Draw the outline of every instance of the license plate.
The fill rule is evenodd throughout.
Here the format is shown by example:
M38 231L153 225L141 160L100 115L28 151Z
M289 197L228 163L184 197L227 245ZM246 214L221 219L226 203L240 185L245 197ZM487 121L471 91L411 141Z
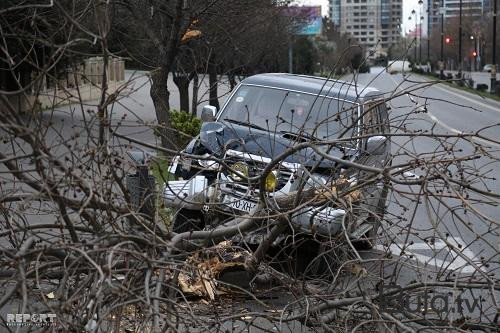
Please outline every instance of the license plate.
M256 203L242 199L241 199L227 195L226 195L224 199L224 203L229 207L240 211L249 212L256 206Z

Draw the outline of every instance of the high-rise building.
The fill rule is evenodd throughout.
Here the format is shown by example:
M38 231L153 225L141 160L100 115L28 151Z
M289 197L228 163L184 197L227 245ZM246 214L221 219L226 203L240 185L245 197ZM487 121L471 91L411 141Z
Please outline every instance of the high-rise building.
M329 14L330 18L335 25L340 26L341 16L341 0L329 0Z
M375 57L388 52L389 48L400 40L401 36L402 0L330 0L330 15L333 21L338 18L340 28L340 32L350 34L352 38L352 43L357 43L362 46Z
M440 10L444 1L445 0L427 0L426 17L429 23L428 28L427 35L432 35L435 30L440 31L441 14L441 10Z
M482 16L486 7L489 6L489 1L479 0L462 0L462 16ZM443 6L445 10L445 17L454 17L459 16L460 0L443 0Z

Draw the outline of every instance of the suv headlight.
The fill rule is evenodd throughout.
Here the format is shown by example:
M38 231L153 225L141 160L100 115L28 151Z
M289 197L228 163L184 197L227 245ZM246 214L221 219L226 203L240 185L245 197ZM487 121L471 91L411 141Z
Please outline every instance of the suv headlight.
M271 171L267 176L265 180L265 190L268 192L273 192L275 189L277 185L277 175L276 171Z

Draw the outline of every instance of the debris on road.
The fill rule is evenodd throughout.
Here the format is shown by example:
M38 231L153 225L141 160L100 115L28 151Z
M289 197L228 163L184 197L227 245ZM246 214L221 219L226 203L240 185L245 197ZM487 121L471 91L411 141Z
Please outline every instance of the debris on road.
M224 287L218 286L218 277L224 272L231 270L245 270L245 261L252 255L248 251L238 248L233 247L231 241L223 241L212 248L201 250L188 257L179 275L179 286L184 293L190 294L214 300L216 295L224 294Z

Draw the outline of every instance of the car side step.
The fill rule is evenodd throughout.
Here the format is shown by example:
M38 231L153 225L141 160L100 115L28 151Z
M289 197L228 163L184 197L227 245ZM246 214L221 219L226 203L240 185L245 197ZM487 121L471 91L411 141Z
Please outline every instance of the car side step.
M349 235L351 240L357 240L359 239L369 231L372 229L373 229L373 225L370 223L362 223L361 226Z

